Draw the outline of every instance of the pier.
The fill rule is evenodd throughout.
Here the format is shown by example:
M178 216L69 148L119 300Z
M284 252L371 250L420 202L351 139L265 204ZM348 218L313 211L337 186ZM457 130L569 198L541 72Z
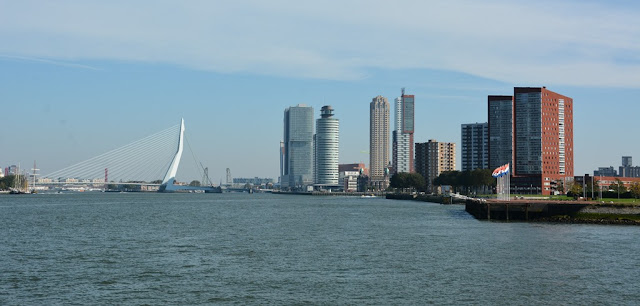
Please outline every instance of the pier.
M468 199L465 204L465 210L474 217L479 220L524 221L532 221L578 223L624 224L629 224L640 225L640 205L636 204L611 204L595 202L579 201L518 200L508 201Z

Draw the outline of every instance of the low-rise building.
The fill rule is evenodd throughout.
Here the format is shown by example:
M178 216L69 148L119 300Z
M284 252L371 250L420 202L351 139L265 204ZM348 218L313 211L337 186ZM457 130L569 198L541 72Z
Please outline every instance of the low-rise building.
M574 182L578 184L582 185L586 179L588 185L590 185L592 180L593 180L594 185L599 186L604 189L606 189L610 186L617 183L619 179L619 181L623 184L625 188L629 189L634 183L640 183L640 177L621 177L603 176L599 177L599 176L590 177L591 176L587 175L583 176L574 176Z
M358 187L358 178L360 175L360 171L356 171L353 170L349 171L343 171L339 173L339 181L345 192L352 192L357 191Z
M338 170L339 172L350 171L358 171L362 170L363 171L362 175L369 175L369 169L365 167L365 163L352 163L348 164L339 164L338 166Z
M594 174L593 175L597 177L598 176L616 177L618 176L617 172L612 165L609 167L599 167L598 170L594 170Z
M246 184L250 184L256 186L264 185L269 184L273 184L274 180L275 179L269 178L263 178L255 177L253 178L233 178L233 184L242 184L242 185Z

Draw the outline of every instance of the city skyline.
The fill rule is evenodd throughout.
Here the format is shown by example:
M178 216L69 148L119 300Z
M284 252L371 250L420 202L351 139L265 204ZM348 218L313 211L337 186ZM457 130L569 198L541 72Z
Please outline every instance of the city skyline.
M628 132L635 129L632 115L640 111L640 62L637 57L640 47L633 43L640 32L638 3L630 2L547 2L535 7L522 3L491 1L487 3L452 2L447 5L416 2L372 5L368 16L349 15L361 5L357 2L345 2L341 11L330 5L315 4L304 7L286 2L271 4L255 2L227 4L199 3L177 7L164 3L45 3L25 1L0 3L0 39L7 43L0 46L0 114L11 131L0 137L4 149L0 155L0 167L21 163L28 166L36 159L43 175L157 132L185 118L187 138L216 183L228 167L239 177L278 177L277 143L282 140L282 109L303 102L317 109L328 103L341 111L340 163L368 162L368 139L366 107L373 96L396 97L398 89L405 86L417 99L414 143L434 138L444 142L460 143L459 124L486 121L486 96L508 92L512 87L546 86L575 99L575 174L591 173L596 167L617 163L621 155L638 155L640 144L628 140ZM177 177L194 178L185 162ZM393 24L372 23L380 18L401 21ZM409 49L396 47L406 40L415 44ZM230 21L231 17L245 21L241 25ZM255 151L275 153L257 156ZM174 20L160 24L153 20Z

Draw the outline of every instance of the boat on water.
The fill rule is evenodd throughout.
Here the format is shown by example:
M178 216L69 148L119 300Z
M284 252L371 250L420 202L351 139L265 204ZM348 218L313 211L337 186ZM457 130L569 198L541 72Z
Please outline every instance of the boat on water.
M28 180L23 181L23 177L20 173L20 166L18 166L13 183L14 186L9 188L9 194L28 194ZM24 186L26 183L26 187Z
M372 194L370 195L361 195L361 198L376 198L378 197Z
M18 189L12 188L9 190L9 194L26 194L27 192L22 191Z

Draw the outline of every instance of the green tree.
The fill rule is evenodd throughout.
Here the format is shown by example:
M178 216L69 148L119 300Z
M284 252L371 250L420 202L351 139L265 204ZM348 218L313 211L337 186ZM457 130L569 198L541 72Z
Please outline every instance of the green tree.
M408 186L406 173L396 173L391 177L390 182L390 186L397 189L403 189L408 187L406 186Z
M488 187L495 186L495 180L491 175L492 171L489 169L477 169L472 171L446 171L441 173L438 177L434 179L433 184L438 186L449 185L453 187L453 191L470 192L473 188L477 194L477 191L481 188L486 191Z
M609 186L609 189L614 191L614 192L618 193L618 195L625 193L627 190L626 188L620 179L616 178L616 181Z
M634 182L630 187L630 191L634 198L638 199L639 197L640 199L640 183L636 182Z
M433 185L439 186L448 185L452 186L454 190L453 191L458 187L462 185L461 182L462 181L461 176L462 175L460 171L443 171L438 177L433 180Z
M483 177L484 173L483 173L482 169L476 169L470 172L471 181L471 185L472 185L474 189L474 193L478 194L478 189L483 186Z
M397 189L409 189L409 188L417 190L423 190L426 185L425 179L418 173L396 173L391 177L390 182L390 186Z
M0 178L0 190L6 190L14 186L15 175L9 175L2 178Z
M582 195L582 187L580 184L574 183L570 188L569 193L576 199Z
M407 180L408 188L412 188L416 190L424 190L426 186L426 182L424 178L421 174L417 173L409 173L407 177Z
M478 169L475 171L479 172L476 175L480 176L480 186L482 186L484 191L491 190L490 187L495 187L496 185L496 180L492 175L493 170L489 169Z

